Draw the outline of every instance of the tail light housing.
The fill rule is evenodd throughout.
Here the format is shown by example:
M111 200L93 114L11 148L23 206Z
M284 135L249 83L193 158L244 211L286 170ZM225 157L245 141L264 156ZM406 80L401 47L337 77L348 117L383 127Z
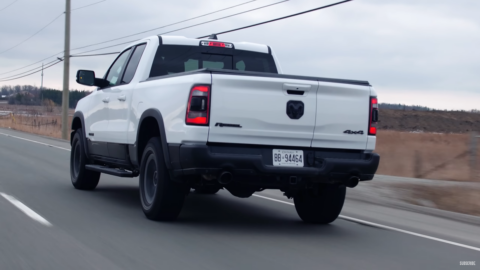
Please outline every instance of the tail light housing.
M377 97L370 97L370 107L369 122L369 126L368 135L371 135L376 136L377 132L378 114L379 113L378 108L378 101Z
M186 125L201 125L208 126L209 124L210 97L211 87L208 85L196 85L191 89L188 101L186 113Z

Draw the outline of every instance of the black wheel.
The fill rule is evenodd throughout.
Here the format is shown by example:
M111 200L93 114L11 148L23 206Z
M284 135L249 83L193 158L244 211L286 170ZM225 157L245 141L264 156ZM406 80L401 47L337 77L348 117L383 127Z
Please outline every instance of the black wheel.
M212 185L214 186L196 186L195 188L195 192L199 194L216 194L220 189L220 187L218 186Z
M72 143L70 162L70 167L71 181L73 185L76 189L85 190L91 190L95 189L98 184L100 177L101 173L93 171L86 170L85 165L87 164L87 160L84 149L85 149L83 138L83 133L82 129L77 129L73 138Z
M165 163L160 139L155 137L150 139L143 153L141 163L141 167L139 179L139 188L142 207L145 214L149 219L166 221L176 219L182 209L185 197L185 188L182 184L175 182L171 179Z
M294 198L294 202L296 210L301 219L307 223L326 224L330 223L337 219L342 209L345 200L346 190L345 186L336 186L325 186L320 189L316 196L311 190L305 190L298 193Z

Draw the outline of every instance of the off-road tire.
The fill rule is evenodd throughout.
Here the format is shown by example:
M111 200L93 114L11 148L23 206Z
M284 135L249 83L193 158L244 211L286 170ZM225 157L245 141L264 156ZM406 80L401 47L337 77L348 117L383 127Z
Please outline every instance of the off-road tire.
M320 188L318 194L316 195L310 190L305 190L298 192L294 198L294 202L297 213L304 222L319 224L327 224L332 222L337 219L342 209L345 200L346 190L346 186L331 185L327 185Z
M162 149L160 138L156 137L150 139L145 148L142 155L139 179L139 187L141 203L143 211L147 218L153 220L170 221L176 219L180 213L185 199L185 186L172 180L167 169Z
M85 153L85 147L83 139L83 129L77 129L74 135L72 142L70 162L70 167L71 181L73 185L76 189L83 190L94 190L96 187L98 185L101 173L84 169L86 164L87 164L88 160Z

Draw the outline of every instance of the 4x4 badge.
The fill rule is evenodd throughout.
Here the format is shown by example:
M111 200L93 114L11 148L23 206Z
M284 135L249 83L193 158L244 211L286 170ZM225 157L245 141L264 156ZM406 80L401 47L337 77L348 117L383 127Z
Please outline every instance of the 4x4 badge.
M347 130L342 133L347 134L358 135L356 134L360 135L362 135L365 133L361 130L359 131L355 131Z

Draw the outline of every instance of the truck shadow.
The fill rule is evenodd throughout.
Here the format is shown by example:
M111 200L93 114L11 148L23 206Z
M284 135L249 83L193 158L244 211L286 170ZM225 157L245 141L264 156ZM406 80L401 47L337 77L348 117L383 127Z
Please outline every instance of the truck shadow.
M245 199L236 198L226 191L222 191L214 195L207 195L197 194L192 191L186 198L184 206L180 215L175 222L156 222L145 219L145 221L156 225L159 230L183 228L188 231L194 228L199 233L230 234L245 234L252 235L256 234L265 235L272 234L304 237L308 238L314 235L323 235L327 237L349 237L350 234L344 225L338 226L346 221L340 220L328 225L307 224L301 221L296 212L294 207L253 197ZM137 187L126 187L110 186L108 187L100 187L94 192L98 193L99 199L116 207L122 207L126 212L135 211L141 214L140 200Z
M181 213L177 222L176 226L193 226L207 230L214 230L219 233L238 233L259 234L263 235L268 234L273 234L288 235L288 237L299 236L311 237L313 233L333 236L337 232L343 231L333 224L325 225L308 224L303 222L298 216L294 207L287 205L262 199L255 197L244 199L234 197L226 191L221 191L217 195L205 195L197 194L192 192L187 198L184 208Z
M130 186L100 186L95 189L94 193L101 193L97 195L107 203L111 203L114 205L118 205L119 207L128 208L128 210L133 210L135 209L141 211L141 207L140 202L138 187Z

